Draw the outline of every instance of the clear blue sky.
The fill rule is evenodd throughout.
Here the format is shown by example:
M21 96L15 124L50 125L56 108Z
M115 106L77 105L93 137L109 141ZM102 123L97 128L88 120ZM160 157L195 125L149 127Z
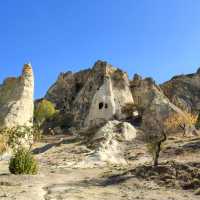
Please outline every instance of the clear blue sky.
M70 70L75 71L92 66L95 61L99 59L107 61L115 66L117 66L128 72L131 78L135 72L145 76L151 76L159 83L169 79L176 74L195 72L200 65L200 0L5 0L0 2L0 83L6 76L15 76L20 74L23 63L31 61L35 72L36 82L36 87L35 98L43 96L50 85L54 83L59 73Z

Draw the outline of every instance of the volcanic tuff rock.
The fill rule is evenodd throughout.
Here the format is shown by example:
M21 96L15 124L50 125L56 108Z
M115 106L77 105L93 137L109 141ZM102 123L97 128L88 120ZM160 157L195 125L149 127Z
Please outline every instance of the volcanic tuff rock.
M79 167L83 167L97 165L105 165L106 163L119 164L127 164L126 160L125 159L124 154L127 145L126 142L131 141L136 138L136 135L137 131L130 123L117 121L118 120L114 120L108 122L98 129L91 131L91 134L89 135L87 144L90 149L92 149L92 150L88 157L83 161L78 164Z
M34 81L33 73L32 68L30 64L25 64L23 70L22 74L20 77L16 78L12 77L13 78L7 78L0 87L0 128L8 127L12 127L20 125L25 125L29 126L32 125L34 104L33 103Z
M163 90L165 95L169 98L172 103L184 110L191 112L198 112L200 109L200 69L198 69L196 73L185 75L176 76L171 79L171 80L166 82L161 85L162 90Z
M61 113L69 114L69 116L72 116L70 120L73 121L73 126L86 127L92 127L113 119L117 119L119 120L125 117L122 113L122 107L128 103L133 103L133 99L129 87L129 82L127 74L119 69L113 67L109 64L107 62L97 61L94 65L92 69L88 69L77 73L68 72L60 75L58 79L54 85L49 89L45 97L47 99L54 103Z
M130 86L133 97L135 104L140 112L140 114L142 117L142 125L145 126L146 130L151 127L147 127L152 118L153 117L157 120L162 124L165 118L167 118L170 114L175 113L179 113L180 115L184 115L183 114L182 110L177 107L169 101L169 100L163 93L160 87L156 85L153 79L149 78L143 79L140 76L136 74L133 79L134 80L130 81Z

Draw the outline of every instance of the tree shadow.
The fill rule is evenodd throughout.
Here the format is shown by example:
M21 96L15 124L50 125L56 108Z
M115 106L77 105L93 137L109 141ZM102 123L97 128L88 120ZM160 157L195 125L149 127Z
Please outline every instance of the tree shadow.
M185 150L199 150L200 148L200 141L194 141L196 142L191 142L184 145L181 147Z
M79 140L76 138L71 138L69 139L64 139L58 142L45 144L44 146L33 149L32 152L34 154L39 154L43 153L47 151L53 147L55 147L59 146L63 144L69 144L77 142Z
M108 177L107 179L101 182L101 186L105 187L107 186L120 184L127 181L128 180L135 177L134 175L130 175L120 174L121 175L116 175Z
M86 180L80 181L81 182L74 184L76 185L84 187L94 186L101 187L105 187L113 185L117 185L125 182L129 180L134 179L150 181L154 181L159 185L167 187L175 187L177 182L179 182L180 187L185 190L190 189L195 189L195 188L200 186L200 179L199 181L200 173L200 163L198 162L192 162L182 163L171 161L167 161L169 162L160 163L160 165L156 166L157 167L150 165L142 165L138 166L135 168L127 170L122 173L106 177L107 178L93 179ZM186 176L186 181L185 179Z
M196 153L200 150L200 140L198 137L197 139L193 139L182 145L176 146L167 146L162 152L163 156L164 154L169 156L172 155L170 156L177 155L181 155L185 153L185 152Z

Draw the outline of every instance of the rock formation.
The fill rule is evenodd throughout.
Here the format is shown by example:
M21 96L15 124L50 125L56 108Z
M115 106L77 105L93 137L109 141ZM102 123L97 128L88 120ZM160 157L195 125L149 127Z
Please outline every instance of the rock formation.
M85 129L93 127L100 127L110 120L128 121L135 125L140 125L145 128L148 129L147 125L151 116L155 117L163 125L164 120L172 114L177 113L180 115L185 115L183 110L192 111L198 111L200 108L200 74L199 69L196 74L192 74L184 76L178 76L160 86L157 85L152 78L147 78L143 79L138 75L134 76L133 80L129 81L127 74L119 69L115 68L106 62L97 61L92 68L75 73L69 72L60 74L56 82L48 91L45 98L54 103L60 111L60 116L64 118L65 123L70 127ZM140 116L134 116L138 112ZM125 111L129 108L129 112L123 112Z
M131 141L136 138L136 135L137 131L130 123L117 121L118 120L114 120L108 122L99 128L97 129L90 130L91 132L88 138L87 144L91 151L87 158L83 161L79 163L78 164L79 167L90 167L94 165L105 165L106 163L119 164L127 164L126 159L125 161L124 154L126 149L127 143L125 142Z
M150 127L145 127L151 119L149 119L153 117L155 118L162 124L166 117L167 118L170 114L175 113L179 113L180 115L184 115L184 114L181 109L180 109L170 102L170 101L163 93L160 87L156 85L154 80L150 78L143 79L138 75L136 74L133 79L134 80L130 81L130 86L133 97L135 104L137 107L142 118L142 126L145 126L143 127L147 129Z
M127 74L119 69L113 67L109 64L101 61L97 61L92 69L85 70L77 73L68 72L64 74L61 74L55 84L49 89L45 98L49 100L54 103L59 110L63 113L67 113L71 116L71 121L73 121L74 126L85 127L90 127L95 126L113 119L123 119L124 117L121 111L123 106L128 103L133 103L133 99L129 87L129 82Z
M7 78L0 87L0 128L9 127L7 128L14 127L20 125L24 125L28 126L32 125L34 104L33 103L34 81L33 73L32 68L30 64L25 64L23 68L22 74L20 77L16 78L12 77L13 78Z
M196 73L185 75L176 76L171 79L171 80L166 82L161 85L162 90L163 90L165 95L169 98L171 102L180 108L189 112L199 112L200 108L200 69L198 69Z

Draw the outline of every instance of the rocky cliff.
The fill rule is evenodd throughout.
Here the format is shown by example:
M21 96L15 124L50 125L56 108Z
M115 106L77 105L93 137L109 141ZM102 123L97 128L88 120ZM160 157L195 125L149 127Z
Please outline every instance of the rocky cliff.
M33 73L32 68L30 64L25 64L23 68L22 74L20 77L16 78L14 77L5 79L2 85L0 85L0 128L8 127L12 127L20 125L25 125L29 126L32 125L34 104L33 103L34 81Z
M166 97L161 89L155 82L152 78L147 78L143 79L138 75L136 74L133 79L134 80L130 81L130 86L133 97L136 107L137 107L142 118L142 123L141 125L148 130L148 125L152 125L149 123L153 120L151 119L153 118L162 124L165 119L173 113L179 113L180 115L184 115L184 114L181 109L180 109L176 106L170 102L170 100Z
M196 73L185 75L176 76L174 77L170 80L162 84L161 87L165 95L169 98L171 102L180 108L189 112L199 112L200 108L200 68Z
M122 113L122 107L128 103L133 103L133 99L130 90L128 77L126 73L117 68L115 68L106 62L97 61L91 69L84 70L77 73L68 72L60 75L58 79L54 85L49 89L45 98L49 100L54 103L59 110L63 113L68 113L71 117L70 121L73 121L74 126L85 127L90 127L98 125L112 119L117 119L119 120L125 117Z
M67 117L66 123L70 122L69 127L93 127L101 125L110 120L128 121L136 125L140 125L148 129L147 125L153 117L162 124L164 120L172 114L177 113L180 115L185 115L183 109L189 112L198 111L200 108L200 69L197 73L188 75L175 77L171 80L159 86L155 82L152 78L143 78L136 74L133 79L129 81L127 74L121 70L112 66L106 62L97 61L92 68L75 73L69 72L60 74L57 81L48 91L45 98L53 102L60 111L60 114ZM131 107L128 113L124 112L124 108L128 108L127 105ZM134 117L135 112L132 107L136 108L139 116Z

